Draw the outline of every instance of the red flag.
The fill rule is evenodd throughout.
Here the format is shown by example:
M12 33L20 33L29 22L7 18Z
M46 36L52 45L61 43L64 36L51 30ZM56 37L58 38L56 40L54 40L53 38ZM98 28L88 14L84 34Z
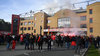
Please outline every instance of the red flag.
M38 42L40 41L40 37L39 35Z

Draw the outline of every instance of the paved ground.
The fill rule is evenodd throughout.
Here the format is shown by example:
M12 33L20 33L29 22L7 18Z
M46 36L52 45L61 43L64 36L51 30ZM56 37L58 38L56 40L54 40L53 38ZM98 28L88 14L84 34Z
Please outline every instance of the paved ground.
M26 52L32 52L29 50L24 50L24 46L16 46L16 50L6 50L6 46L0 46L0 56L10 56L19 55Z
M37 56L74 56L74 50L68 50L65 48L52 48L52 50L49 50L49 51L45 49L43 50L36 50L29 53L25 53L20 55L16 55L19 56L34 56L32 55Z
M52 47L52 50L50 51L48 51L46 45L43 46L43 50L38 50L36 45L35 47L35 50L24 50L24 45L17 45L15 50L6 50L6 46L4 45L2 45L4 46L0 45L0 56L77 56L79 55L75 55L74 50L70 49L69 50L63 47L64 48L58 47L60 48L56 47Z

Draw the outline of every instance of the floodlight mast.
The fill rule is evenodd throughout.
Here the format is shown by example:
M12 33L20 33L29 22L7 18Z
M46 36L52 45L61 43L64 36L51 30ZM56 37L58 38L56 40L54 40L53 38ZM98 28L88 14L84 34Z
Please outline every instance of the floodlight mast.
M75 9L75 6L76 4L87 3L88 6L89 4L89 2L95 1L97 0L87 0L89 1L85 1L72 4Z
M64 7L62 6L66 6L66 5L62 5L60 6L49 8L39 10L35 10L35 11L30 10L30 12L23 13L19 14L19 15L24 17L28 15L30 15L30 16L36 12L41 11L48 10L48 9L52 11L52 8L58 8L62 9ZM89 4L89 2L95 1L97 0L90 0L86 1L75 3L72 4L72 5L74 9L76 4L87 3L88 6Z

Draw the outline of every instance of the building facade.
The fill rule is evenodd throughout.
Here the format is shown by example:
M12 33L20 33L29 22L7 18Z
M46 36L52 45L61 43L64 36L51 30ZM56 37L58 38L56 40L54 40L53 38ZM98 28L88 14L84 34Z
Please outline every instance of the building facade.
M63 9L57 12L52 16L50 16L44 12L42 11L43 12L38 12L33 15L35 16L30 17L22 18L20 17L19 33L20 34L24 33L23 34L29 33L38 34L43 34L41 35L45 34L50 33L55 33L55 34L59 32L69 33L67 34L71 33L73 34L74 32L74 34L78 33L82 34L80 33L84 33L89 36L91 35L96 36L100 36L100 29L99 31L100 25L100 21L99 23L100 19L100 15L99 17L100 13L100 2L98 2L88 5L86 10L82 9L75 10Z
M98 36L99 35L100 37L100 29L99 31L100 27L100 2L97 2L88 6L87 7L87 30L88 28L87 35L90 36L88 35Z
M46 21L47 17L47 14L43 12L39 12L35 14L34 15L34 16L30 18L30 17L25 18L27 19L20 19L20 25L19 30L19 34L23 34L22 33L24 34L28 33L32 34L30 33L37 34L43 34L44 32L43 31L46 27L46 23L47 19Z

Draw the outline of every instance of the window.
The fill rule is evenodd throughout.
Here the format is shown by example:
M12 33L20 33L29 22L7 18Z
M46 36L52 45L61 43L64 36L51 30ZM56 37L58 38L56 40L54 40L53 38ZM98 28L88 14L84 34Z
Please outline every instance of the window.
M18 19L16 17L13 21L14 23L18 22Z
M27 25L27 22L25 22L24 25Z
M26 30L26 27L23 29Z
M36 27L36 24L34 22L34 27Z
M34 29L34 33L36 33L36 29Z
M87 25L86 24L82 24L81 23L80 28L87 28Z
M28 22L28 25L32 24L30 23L32 22Z
M32 29L33 31L33 26Z
M92 33L93 32L93 28L90 28L90 32Z
M71 24L70 19L69 17L65 18L62 18L58 19L58 27L70 27Z
M23 28L22 26L20 30L23 30Z
M89 23L93 23L93 19L91 17L89 21L91 22Z
M23 23L20 24L23 25Z
M81 16L80 19L82 21L86 21L86 16Z
M92 14L92 9L90 9L89 12L89 14Z
M48 20L48 24L49 23L52 21Z
M28 30L30 30L30 27L28 27Z

